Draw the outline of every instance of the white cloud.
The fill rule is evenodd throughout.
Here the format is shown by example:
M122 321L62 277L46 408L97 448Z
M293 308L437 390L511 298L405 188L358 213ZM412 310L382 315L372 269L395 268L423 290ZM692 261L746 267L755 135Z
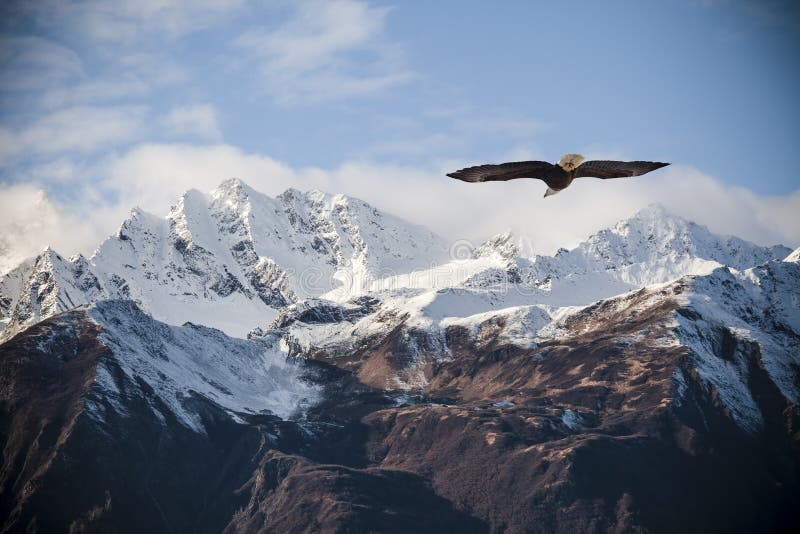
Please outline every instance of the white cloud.
M60 83L56 80L41 87L41 93L37 101L47 110L117 101L129 103L135 100L150 96L154 90L184 82L189 78L187 71L169 58L159 54L139 53L120 54L115 52L105 63L101 74L91 77L84 76L65 79Z
M82 166L66 156L39 164L33 165L25 170L18 180L19 183L48 184L65 184L73 182L82 178Z
M139 106L97 107L84 106L63 109L44 116L31 124L20 129L0 128L0 168L22 158L71 151L88 152L136 137L141 131L145 122L146 108Z
M737 235L763 245L782 243L793 248L800 245L800 190L784 196L764 197L744 189L729 186L691 167L672 167L635 179L603 180L581 179L559 195L543 199L545 185L533 179L470 185L444 176L453 166L437 169L382 165L354 160L331 170L313 168L295 169L264 155L250 154L229 145L145 144L107 160L92 169L81 168L81 174L94 177L93 185L86 184L75 205L30 209L31 204L41 203L32 195L33 187L8 202L13 209L2 206L3 233L14 232L14 242L6 245L8 257L19 258L44 245L44 238L62 253L89 252L124 219L134 205L162 216L189 187L208 192L228 177L239 177L256 189L273 196L290 187L344 193L362 199L383 210L428 227L451 240L468 239L476 243L508 228L524 239L535 253L552 253L559 247L572 247L592 233L636 212L651 203L660 202L670 211L707 226L716 233ZM53 211L60 216L47 215L41 226L35 226L36 213ZM63 160L53 172L61 170L68 175L75 172ZM82 213L79 224L66 215L70 213ZM14 223L14 230L4 230Z
M81 75L83 71L81 59L74 51L53 41L38 37L30 36L0 36L0 90L27 91L41 89L57 83L62 83Z
M120 213L124 213L135 205L158 214L165 213L170 204L176 202L180 194L190 188L209 191L227 178L238 177L265 191L277 194L289 187L302 187L294 171L287 166L266 156L248 154L235 147L226 145L197 146L182 144L147 144L138 146L119 156L112 157L103 162L94 174L101 177L97 185L115 198Z
M222 137L218 124L216 109L213 106L206 104L199 105L183 106L174 108L170 110L163 120L164 127L169 135L176 136L187 136L211 140L218 140Z
M276 29L248 30L234 42L250 55L250 60L259 66L268 90L283 102L330 100L375 92L408 81L414 75L403 67L396 48L380 41L389 9L372 7L363 2L352 0L313 0L299 3L291 19Z
M141 97L149 92L149 85L140 78L129 76L124 76L116 79L103 79L69 85L53 86L44 91L41 98L41 103L44 107L49 109L70 107L92 103L104 102Z
M239 10L246 4L245 0L138 0L134 2L115 2L111 3L101 0L40 0L22 8L33 11L39 21L52 27L71 28L95 40L128 44L140 44L141 39L148 37L160 40L170 40L206 28L228 14Z
M87 104L94 105L103 102L144 97L154 89L183 82L188 78L187 71L163 53L125 52L116 47L104 47L95 50L102 68L98 71L96 62L86 65L75 51L52 40L34 36L16 36L0 35L0 91L8 102L4 111L19 112L14 107L15 99L33 97L33 103L52 109Z
M4 273L17 265L23 260L39 252L50 243L55 244L61 250L74 251L83 249L97 238L96 228L81 218L70 214L47 197L44 192L30 185L25 184L7 186L0 183L0 273Z
M478 241L510 227L518 236L528 236L537 252L551 253L561 246L573 246L592 233L654 202L659 202L672 212L708 226L717 233L732 234L763 244L783 243L793 247L800 243L800 191L785 196L767 197L727 185L691 167L669 167L658 173L634 179L605 180L583 179L558 195L543 199L545 186L535 179L470 185L444 176L451 168L432 169L377 164L360 161L348 162L331 171L313 168L295 169L263 155L249 154L231 146L145 145L109 162L104 170L108 185L131 193L130 202L162 214L184 189L192 187L207 191L228 177L237 176L258 190L274 196L289 187L340 192L363 199L382 209L428 227L450 239L465 238Z

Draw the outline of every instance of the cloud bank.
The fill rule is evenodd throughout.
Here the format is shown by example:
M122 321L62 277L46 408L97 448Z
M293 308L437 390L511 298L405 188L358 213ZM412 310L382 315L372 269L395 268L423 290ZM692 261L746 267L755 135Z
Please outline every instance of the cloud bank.
M690 167L675 166L637 179L602 180L582 179L558 195L543 199L544 185L535 179L471 185L445 177L445 168L415 168L352 160L332 169L291 167L264 154L247 153L231 145L143 144L89 167L71 164L66 161L38 170L37 181L66 182L81 177L73 186L79 189L70 202L56 202L31 185L5 186L2 191L3 204L0 208L0 231L5 237L0 250L6 267L50 244L66 255L77 252L90 253L103 237L112 233L134 205L163 216L185 190L193 188L208 192L226 178L238 177L260 191L273 196L290 187L342 193L362 199L383 210L425 226L451 240L466 239L478 243L496 233L510 229L528 245L528 253L552 253L559 247L572 247L592 233L656 201L672 212L709 227L713 232L736 235L763 245L781 243L794 248L800 244L800 190L784 196L761 196L741 188L727 186L719 180Z

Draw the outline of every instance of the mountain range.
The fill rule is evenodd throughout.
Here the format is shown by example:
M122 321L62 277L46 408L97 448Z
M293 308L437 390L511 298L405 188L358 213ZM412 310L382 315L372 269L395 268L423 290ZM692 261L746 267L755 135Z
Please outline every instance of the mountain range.
M790 530L800 521L800 251L721 236L654 205L552 256L525 256L513 235L503 232L480 244L447 240L351 197L290 189L273 199L232 178L209 194L188 190L163 218L136 209L91 256L66 258L50 247L0 277L0 448L0 520L2 531L405 532L710 532Z

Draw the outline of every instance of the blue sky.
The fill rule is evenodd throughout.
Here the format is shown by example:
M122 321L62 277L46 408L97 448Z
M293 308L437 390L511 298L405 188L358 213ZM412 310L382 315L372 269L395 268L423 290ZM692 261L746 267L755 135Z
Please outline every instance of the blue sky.
M70 249L88 250L115 227L135 203L160 214L188 186L207 190L234 173L271 195L288 185L352 194L453 237L481 238L508 227L551 249L559 239L569 243L649 202L659 201L718 230L765 242L780 240L795 246L800 240L797 218L800 179L795 162L800 141L800 10L795 2L767 2L686 0L622 2L309 1L61 2L4 2L0 26L0 192L16 210L4 209L0 226L21 239L0 241L0 254L15 258L50 240ZM524 159L557 160L562 153L576 151L594 157L671 161L672 168L640 185L587 186L570 199L541 203L538 184L496 185L480 190L447 183L442 172L474 163ZM547 213L586 212L601 193L622 208L599 207L558 234L543 236L534 229ZM511 196L513 205L491 209ZM39 207L38 211L16 209L28 203Z

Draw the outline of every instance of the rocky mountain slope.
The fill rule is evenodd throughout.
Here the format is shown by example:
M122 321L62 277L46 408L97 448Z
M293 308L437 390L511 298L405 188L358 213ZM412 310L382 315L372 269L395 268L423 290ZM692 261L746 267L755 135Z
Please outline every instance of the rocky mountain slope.
M0 523L2 531L403 532L740 532L793 530L800 522L795 504L800 498L800 288L799 253L720 236L653 206L553 257L523 258L507 233L448 259L445 245L427 232L344 197L290 192L269 200L238 182L227 182L208 198L189 192L164 221L138 212L89 259L65 260L49 249L0 280L7 338L0 346ZM281 268L280 283L257 286L249 269L269 264ZM225 319L252 330L245 340L207 326ZM306 260L328 279L309 290L300 274ZM226 272L242 286L223 297L211 287ZM127 282L109 290L120 272Z
M128 301L113 301L71 311L39 323L0 346L2 397L4 522L9 530L35 527L48 531L76 529L251 531L326 530L435 531L451 528L466 531L747 531L778 528L797 520L792 503L798 496L800 413L796 404L800 338L796 332L799 264L774 262L737 277L724 269L599 302L553 324L533 346L516 345L508 331L517 327L500 314L469 327L453 324L445 329L446 359L430 353L423 386L402 392L371 386L361 379L363 368L383 369L421 345L396 329L346 360L318 352L302 364L275 364L281 332L242 342L197 325L177 328L155 323ZM197 372L229 350L223 370L237 364L267 367L271 373L253 373L246 392L236 371L222 376ZM767 300L784 303L771 309L753 308Z

